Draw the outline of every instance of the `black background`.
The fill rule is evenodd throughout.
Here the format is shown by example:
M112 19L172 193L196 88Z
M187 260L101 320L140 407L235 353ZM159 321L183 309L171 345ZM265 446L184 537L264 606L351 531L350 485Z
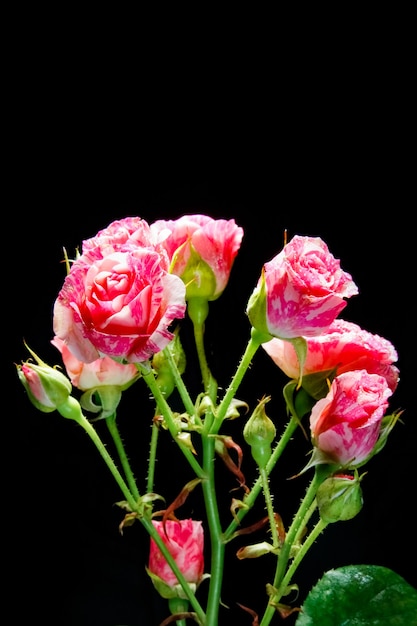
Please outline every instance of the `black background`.
M389 567L417 587L414 521L416 424L414 404L415 288L415 175L409 155L409 119L401 115L407 95L397 90L399 101L394 109L375 98L355 96L341 106L338 97L321 103L307 89L301 100L282 106L267 93L259 93L256 110L236 98L231 105L220 88L202 110L197 106L206 91L190 92L178 102L168 88L156 102L149 102L126 121L119 107L116 117L101 101L90 102L64 89L63 80L55 100L41 97L36 105L19 103L6 169L8 221L4 228L6 295L5 343L6 347L4 396L8 399L3 418L12 435L4 435L4 545L11 558L7 568L16 624L26 616L59 626L152 626L168 615L143 570L147 559L147 538L138 523L120 535L121 511L113 505L121 496L111 476L83 431L57 414L41 414L30 405L16 376L15 364L27 358L23 340L50 365L60 362L52 345L52 306L64 278L63 247L71 254L79 244L115 219L138 214L149 222L161 218L175 218L185 213L203 213L216 218L234 218L244 229L244 238L226 292L212 305L206 331L212 370L220 385L226 387L245 347L250 329L244 309L262 268L282 247L284 232L322 237L359 286L359 295L350 299L342 317L390 340L398 350L401 382L389 406L405 411L382 452L370 462L363 484L364 507L355 519L329 527L310 552L295 578L300 588L299 603L325 570L351 563L373 563ZM223 601L231 608L222 610L223 623L250 624L250 617L237 608L237 601L263 613L265 582L273 580L273 559L236 562L233 543L227 557ZM126 393L118 417L141 485L148 447L143 421L149 419L146 396L133 388ZM285 381L264 353L258 353L238 395L252 404L265 394L273 394L269 414L284 423L281 389ZM278 475L274 503L288 525L307 479L286 480L303 466L310 446L297 435ZM167 444L156 487L170 499L191 476ZM219 487L226 514L234 482L219 464ZM178 513L197 516L200 510L197 490ZM230 424L230 431L238 439L243 421ZM242 468L250 479L253 470L248 456ZM190 385L197 383L191 367Z

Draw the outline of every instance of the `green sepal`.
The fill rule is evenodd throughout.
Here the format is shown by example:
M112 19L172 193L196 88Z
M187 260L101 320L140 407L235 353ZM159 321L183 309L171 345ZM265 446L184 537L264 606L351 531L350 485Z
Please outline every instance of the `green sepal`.
M158 576L152 572L145 566L146 571L150 577L154 586L158 592L163 598L168 599L177 598L186 599L187 597L180 584L179 583L173 586L169 585L162 579ZM188 583L193 593L195 593L197 587L195 583Z
M301 387L303 378L303 371L306 358L307 354L308 347L306 339L303 337L298 337L290 339L285 339L292 344L296 353L299 364L300 375L299 376L298 387Z
M302 387L310 396L316 400L323 398L328 394L330 385L336 375L337 368L333 368L303 376L302 381Z
M181 277L186 287L186 300L188 301L193 298L201 298L207 300L215 300L220 294L215 297L216 287L216 278L212 269L190 245L190 255L185 268L181 275ZM175 266L176 254L171 265L171 271L175 272Z
M263 270L258 284L252 293L247 304L246 313L253 328L271 338L267 323L267 299L265 275L264 268Z
M92 421L94 421L105 419L115 414L122 396L122 390L120 386L109 385L105 385L85 391L80 398L80 403L83 409L87 411L100 414Z
M287 412L296 420L303 430L304 430L301 424L301 420L303 416L310 412L316 401L302 387L298 389L298 382L295 380L291 380L283 387L283 395L287 408Z

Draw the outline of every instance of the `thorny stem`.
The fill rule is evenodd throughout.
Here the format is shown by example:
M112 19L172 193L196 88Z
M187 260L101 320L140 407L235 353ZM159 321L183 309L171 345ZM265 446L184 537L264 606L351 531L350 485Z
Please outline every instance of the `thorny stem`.
M209 592L207 606L207 626L217 626L223 577L225 548L225 544L223 540L216 495L214 470L215 440L213 437L203 435L203 442L204 468L207 478L202 483L211 542L211 559Z
M231 537L236 530L238 526L245 516L253 506L262 489L262 481L260 476L259 476L248 494L244 497L243 501L248 508L241 508L236 514L236 519L233 519L226 530L224 534L226 542ZM267 477L271 473L281 455L292 436L298 425L298 420L292 416L274 449L266 467L266 471Z
M76 422L84 429L91 439L105 462L121 490L132 511L137 511L137 501L130 491L126 483L121 474L100 438L92 425L85 416L81 413Z
M302 531L304 522L314 500L318 487L328 474L334 470L332 466L317 467L315 474L308 487L304 497L288 531L278 559L275 575L273 583L273 588L277 590L276 594L272 596L259 626L268 626L275 612L274 604L278 603L285 592L290 579L287 579L285 586L283 583L284 577L287 577L287 569L288 563L292 555L292 551L296 539ZM307 549L302 552L302 558L304 557L308 548L312 546L312 541L311 544L307 544ZM297 567L302 560L298 558ZM293 570L291 575L295 574Z
M129 488L134 498L138 501L140 496L132 470L122 441L120 435L116 421L116 413L106 418L107 426L116 447L117 452L123 468Z
M204 344L205 321L209 312L209 304L207 299L194 297L189 300L187 308L188 314L193 324L194 333L194 337L204 389L206 393L209 392L211 384L210 383L212 376L207 360Z
M179 430L175 424L172 414L172 412L164 396L156 382L153 372L149 367L140 363L138 366L142 374L142 376L149 388L168 426L170 432L197 476L201 478L205 477L204 471L199 464L190 449L180 443L177 436L179 434Z
M205 614L194 593L188 584L183 575L152 522L152 521L142 515L139 519L149 534L154 540L173 571L197 615L200 620L201 624L205 626L206 622ZM120 488L132 511L138 512L138 504L133 497L119 471L94 428L84 415L80 412L76 420L79 425L82 426L93 442L104 460Z
M154 489L154 485L155 467L156 461L157 445L159 433L159 425L153 420L152 427L149 458L148 466L147 485L147 493L151 493Z
M279 540L272 500L271 494L269 488L268 480L268 476L265 468L260 468L260 477L262 484L262 488L264 493L264 497L267 510L272 538L273 547L276 548L279 546Z
M301 562L320 534L324 531L328 524L322 520L320 518L304 541L287 570L287 571L281 582L281 589L285 590L290 584L293 577Z
M191 398L185 385L183 381L180 373L177 366L170 349L170 344L164 350L164 354L166 357L177 388L186 411L191 418L195 413L195 408Z
M265 336L252 328L251 336L241 360L223 399L216 413L215 419L211 429L211 434L217 434L227 413L227 411L242 381L245 374L249 367L254 355L262 343L270 339L270 336Z

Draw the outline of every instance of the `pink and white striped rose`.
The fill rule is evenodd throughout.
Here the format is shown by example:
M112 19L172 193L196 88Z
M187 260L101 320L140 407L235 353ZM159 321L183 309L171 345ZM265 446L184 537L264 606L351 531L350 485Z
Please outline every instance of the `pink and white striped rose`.
M320 400L313 406L310 416L310 425L312 440L315 447L326 455L330 461L349 467L359 466L372 452L379 438L381 427L381 423L388 406L388 400L392 393L385 378L377 374L371 374L364 370L352 370L339 375L333 381L329 392L326 397Z
M151 225L152 238L155 243L159 243L165 248L171 263L170 270L173 274L180 276L187 286L187 300L191 297L200 297L212 301L217 299L222 293L227 285L232 267L243 237L243 229L237 225L234 219L215 219L205 215L197 214L193 215L185 215L176 220L158 220Z
M164 543L173 557L176 564L187 582L198 587L203 578L204 570L204 532L202 522L191 519L184 519L179 521L168 520L164 522L153 520L153 524ZM175 588L179 581L152 538L150 542L149 571L163 581L169 586Z
M294 236L284 247L282 251L269 262L265 263L256 288L250 298L246 312L254 329L272 336L288 339L317 336L324 332L345 307L347 298L357 294L359 290L350 275L341 269L339 260L331 254L326 243L319 237Z
M56 337L51 342L61 353L62 359L67 373L71 381L72 385L83 391L97 388L105 386L114 386L125 389L131 385L140 375L134 364L123 364L107 356L98 359L89 363L81 361L71 353L64 341Z
M395 391L399 381L399 369L394 364L398 359L397 352L392 343L386 339L363 329L357 324L337 318L322 335L307 338L307 353L303 368L303 376L329 370L336 369L336 374L357 369L364 369L371 373L379 374L385 378L391 390ZM293 379L298 379L300 375L299 361L294 347L291 342L276 337L261 345L278 367L289 377Z
M135 216L113 221L105 228L100 230L96 235L82 242L82 254L85 260L93 261L118 251L125 250L129 247L157 249L160 253L163 252L166 263L168 260L162 247L158 247L153 240L149 223L143 219Z
M55 335L65 343L76 358L87 363L107 355L132 363L145 361L165 347L174 337L169 327L173 320L185 317L185 284L176 276L168 273L164 257L151 247L141 247L130 241L114 245L108 240L102 245L104 240L99 238L97 248L88 243L86 254L78 258L72 265L54 305L53 326Z

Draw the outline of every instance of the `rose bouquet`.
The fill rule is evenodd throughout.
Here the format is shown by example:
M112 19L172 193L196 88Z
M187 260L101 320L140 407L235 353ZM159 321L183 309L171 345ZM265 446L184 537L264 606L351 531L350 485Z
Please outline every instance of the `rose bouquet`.
M49 366L27 345L31 358L17 366L17 373L32 404L45 414L55 412L77 423L87 434L120 488L120 534L140 523L148 535L148 561L142 564L167 610L163 624L214 626L228 622L228 609L222 598L226 554L232 551L237 561L274 559L273 577L261 581L262 601L241 597L236 580L236 602L241 612L241 624L266 626L292 616L298 626L348 623L354 612L356 623L388 624L390 616L409 626L417 610L417 593L396 572L377 566L348 566L326 572L299 607L297 570L316 540L330 524L354 518L363 506L362 484L371 458L381 452L402 411L388 409L399 382L396 349L389 341L339 317L350 297L358 295L358 287L321 238L296 235L287 241L285 233L280 251L263 265L258 281L250 289L247 301L248 343L227 386L220 385L212 368L206 330L211 306L225 291L245 233L234 221L197 214L149 223L137 216L118 220L85 241L70 260L65 250L66 275L53 307L53 343L64 366ZM146 387L153 417L143 424L143 437L150 438L145 474L137 478L132 468L133 443L125 442L116 416L122 411L124 393L134 387ZM295 486L299 477L310 477L291 520L284 520L274 500L280 461L299 437L310 443L310 458L300 460L298 473L290 478ZM252 407L241 395L241 386L260 349L287 379L282 391L282 414L269 414L271 396L263 395ZM158 452L168 442L172 448L171 471L159 477ZM198 518L181 513L192 500L204 502ZM219 463L234 480L232 489L219 480ZM175 485L176 497L166 500L165 487ZM253 464L255 480L248 482L245 466ZM176 470L181 462L189 479L180 482L184 473ZM198 391L191 383L198 378Z

